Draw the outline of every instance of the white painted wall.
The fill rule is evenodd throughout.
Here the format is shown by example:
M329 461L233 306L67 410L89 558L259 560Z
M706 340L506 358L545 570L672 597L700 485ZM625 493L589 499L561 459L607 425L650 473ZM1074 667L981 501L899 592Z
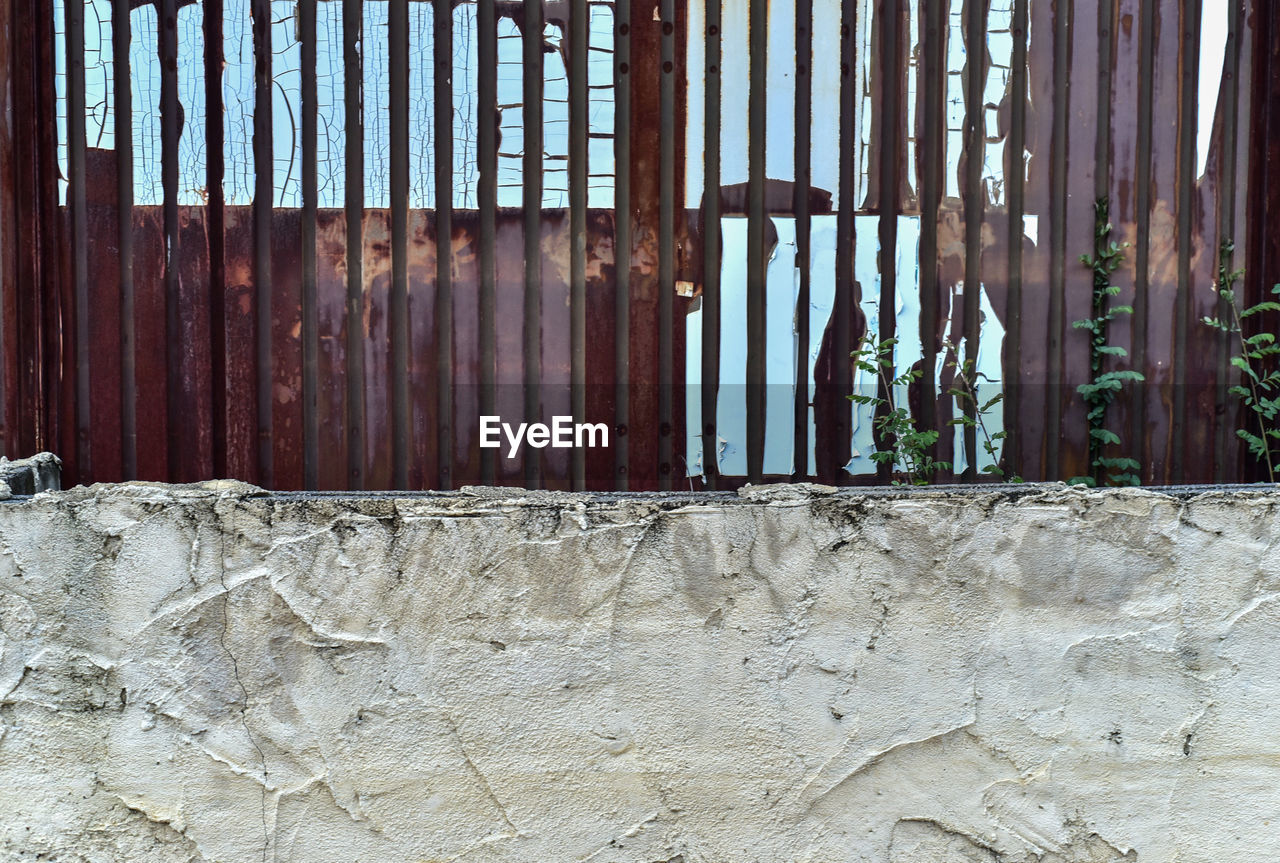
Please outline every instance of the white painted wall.
M1273 649L1280 634L1280 495L1249 491L1178 498L1152 492L1028 487L1016 498L997 493L835 494L828 488L773 486L734 496L583 496L490 490L442 497L267 498L232 483L204 487L96 486L0 506L0 858L111 861L678 861L1043 862L1268 860L1280 851L1280 671Z

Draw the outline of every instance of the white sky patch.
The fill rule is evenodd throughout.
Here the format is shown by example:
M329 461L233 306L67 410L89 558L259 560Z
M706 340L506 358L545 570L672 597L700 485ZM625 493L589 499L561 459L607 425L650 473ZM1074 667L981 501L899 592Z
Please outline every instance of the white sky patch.
M1203 4L1200 37L1197 149L1197 176L1203 176L1206 170L1208 157L1216 115L1228 36L1228 4L1209 2Z

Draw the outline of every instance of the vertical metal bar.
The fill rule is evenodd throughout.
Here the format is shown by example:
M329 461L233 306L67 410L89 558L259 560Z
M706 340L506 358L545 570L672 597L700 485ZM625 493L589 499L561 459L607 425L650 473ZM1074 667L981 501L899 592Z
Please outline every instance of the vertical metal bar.
M435 313L437 356L437 455L439 467L438 488L452 489L453 415L453 353L452 248L453 184L453 93L452 89L453 59L452 4L441 2L433 6L435 186L436 282ZM406 403L406 429L408 424Z
M214 474L218 477L227 477L227 415L226 336L225 199L223 188L225 173L222 79L224 63L223 0L205 0L203 25L204 29L206 180L207 201L206 216L210 261L210 309L212 412L212 449ZM123 95L117 86L117 99ZM131 335L128 341L131 346L134 340ZM128 358L132 361L132 347Z
M181 328L181 293L179 271L181 256L179 245L180 230L178 204L179 179L178 146L181 131L177 87L177 0L163 0L159 8L158 35L161 78L160 112L161 118L165 308L166 314L167 448L170 481L186 481L192 479L182 474L185 417L181 410L183 386L182 370L185 348Z
M390 0L388 8L390 149L391 277L388 314L391 346L392 462L392 485L403 490L408 484L409 438L408 305L407 275L409 171L409 47L408 0ZM440 147L451 142L451 133L446 141L435 140L437 167L439 171ZM442 4L447 19L449 6Z
M1024 158L1026 130L1028 0L1015 0L1013 16L1013 49L1012 53L1010 129L1008 139L1009 154L1006 177L1009 220L1008 232L1009 256L1008 289L1005 322L1006 330L1003 379L1006 395L1004 406L1005 428L1013 428L1004 441L1006 474L1020 474L1022 443L1020 433L1021 376L1019 363L1022 341L1022 272L1024 225L1024 189L1026 172Z
M586 0L571 0L569 14L569 174L570 224L571 243L570 258L571 404L575 423L584 422L586 413L586 288L585 263L586 247L588 94L587 65L588 41L588 6ZM585 449L575 448L572 452L572 481L574 490L585 489Z
M966 177L963 191L964 201L965 238L964 315L965 363L976 369L980 335L979 324L981 285L981 238L984 209L982 178L985 145L984 120L984 93L988 59L986 32L988 0L968 0L964 25L966 37L966 68L965 131ZM972 424L966 424L964 430L964 449L967 466L966 475L971 482L978 477L976 431ZM976 405L968 400L963 407L965 415L972 420L976 415Z
M1141 372L1145 370L1146 356L1150 248L1153 109L1154 93L1155 23L1156 2L1142 2L1139 25L1140 31L1138 133L1136 152L1136 206L1135 293L1132 319L1133 333L1131 367ZM1132 414L1128 446L1140 464L1147 466L1147 443L1146 420L1147 412L1146 383L1134 380L1131 384Z
M834 321L832 390L829 397L836 402L831 411L841 419L833 425L831 442L837 449L828 462L841 467L848 462L851 446L850 412L844 398L853 391L850 362L851 336L850 318L854 307L854 275L853 271L854 215L859 205L855 199L857 184L854 156L859 145L855 116L856 100L860 97L856 70L858 61L856 52L857 0L842 0L840 112L839 152L840 158L837 233L836 274L832 316ZM840 476L820 477L821 481L835 482L848 477L837 467Z
M1066 180L1069 89L1069 50L1074 0L1061 0L1056 9L1054 19L1054 110L1052 150L1050 284L1048 327L1048 397L1046 435L1046 478L1057 479L1060 472L1061 394L1063 383L1063 342L1065 277L1066 255L1065 251L1067 186Z
M345 189L346 245L346 412L349 486L353 491L364 488L364 413L364 348L363 229L364 183L363 151L364 143L363 107L363 39L362 0L343 0L345 150L346 154Z
M766 228L765 171L768 0L751 0L749 8L749 53L750 57L748 123L748 195L746 400L747 470L749 483L758 483L762 481L765 432L766 282L766 264L768 251L765 247Z
M114 129L116 153L117 191L117 235L119 255L120 315L122 475L125 481L137 479L136 412L136 366L134 313L135 297L133 275L133 173L132 94L130 63L131 28L129 0L113 0Z
M496 332L495 328L496 270L497 108L497 20L494 0L478 0L477 17L478 39L478 124L479 290L480 415L491 416L496 413ZM492 447L480 450L482 484L494 484L496 477L496 460Z
M631 50L631 0L617 0L615 8L615 63L614 67L615 123L614 145L615 159L615 279L616 283L614 340L615 348L615 384L614 485L617 490L626 491L629 485L629 422L630 296L632 245L632 219L630 171L631 157L631 85L630 72Z
M14 149L13 132L10 127L0 128L0 201L0 456L12 458L17 451L18 405L24 404L17 398L22 339L16 336L17 322L17 297L13 287L16 283L17 241L15 210ZM0 55L6 59L0 65L0 117L8 118L13 115L14 61L17 23L9 2L0 2L0 15L5 24L0 29Z
M86 202L86 150L84 30L84 0L65 0L65 41L67 77L67 117L69 181L68 198L71 226L70 243L75 312L76 395L75 399L77 476L86 481L93 476L90 455L91 394L88 265L88 236Z
M1095 199L1107 197L1109 193L1111 174L1111 98L1113 57L1115 42L1113 27L1115 16L1114 0L1098 0L1098 43L1097 132L1095 155Z
M303 472L305 489L314 490L318 486L319 436L318 405L318 331L316 242L317 236L318 176L317 19L316 0L298 0L301 48L302 150L302 200L303 208L301 225L302 307Z
M1215 268L1219 259L1216 254L1224 241L1235 243L1236 168L1240 57L1241 1L1233 0L1230 5L1224 70L1220 152L1221 156L1218 186L1218 234L1213 245ZM1216 403L1224 411L1219 415L1214 444L1214 478L1217 483L1235 479L1235 470L1228 471L1226 463L1232 427L1231 421L1233 406L1228 391L1233 368L1230 364L1231 342L1230 333L1221 333L1218 339L1216 369ZM1219 299L1217 306L1219 319L1229 319L1230 312L1225 300ZM1234 269L1235 255L1227 263L1228 274ZM1215 284L1215 288L1221 289L1226 286Z
M879 212L878 231L880 251L879 339L896 339L896 299L897 221L900 204L899 166L901 157L899 131L904 121L899 109L900 59L901 44L899 3L894 0L884 0L877 9L880 25L880 58L876 65L881 81L879 177ZM879 474L887 481L892 465L886 463L879 466ZM882 376L880 397L888 399L892 397Z
M673 332L673 313L675 249L675 109L675 0L661 0L662 31L661 43L660 122L659 189L659 489L670 490L674 468L673 447L674 431L673 398L674 381Z
M794 406L793 460L792 481L801 481L807 477L809 443L808 434L809 370L808 359L810 335L809 320L810 292L811 222L809 196L811 181L811 165L810 160L812 81L809 70L812 62L812 0L797 0L795 28L796 62L794 125L794 157L796 181L792 207L796 221L798 288L795 310L795 324L797 337Z
M272 100L271 0L252 0L255 64L255 92L253 144L255 168L255 187L253 203L254 241L254 273L256 312L256 361L259 482L268 487L274 484L272 402L272 326L271 235L274 175Z
M1199 37L1202 0L1190 0L1180 5L1181 48L1179 65L1184 72L1181 83L1178 131L1177 210L1177 292L1175 305L1174 354L1172 365L1173 379L1170 468L1171 480L1175 483L1184 482L1188 400L1186 392L1189 380L1187 369L1188 356L1187 331L1191 305L1190 276L1193 238L1192 205L1195 189L1195 159L1197 104L1199 65ZM1212 112L1215 106L1205 105L1203 109Z
M541 244L543 181L543 11L541 1L523 4L523 196L525 277L524 282L524 359L525 367L524 396L525 422L533 423L541 420ZM529 488L537 488L542 480L539 452L526 447L524 471L525 482Z
M702 305L701 411L703 443L702 465L708 488L715 489L719 472L717 419L720 360L720 284L721 250L720 150L721 144L721 25L722 13L720 0L709 0L706 4L705 61L705 123L703 213L704 261Z
M1280 161L1280 131L1276 128L1280 115L1280 12L1271 3L1255 3L1249 23L1253 26L1252 62L1253 97L1248 110L1252 118L1249 153L1249 193L1245 211L1254 215L1248 222L1247 272L1243 286L1243 302L1247 305L1271 298L1270 287L1280 281L1280 232L1276 227L1277 215L1280 211L1280 184L1277 180L1277 165ZM1267 481L1271 479L1265 465L1251 455L1247 455L1242 476L1249 481ZM1264 312L1244 335L1249 336L1274 329L1274 316Z
M921 307L920 332L923 360L922 364L920 425L922 429L937 429L937 403L936 358L938 346L939 277L938 256L938 221L942 186L941 175L943 135L929 131L945 129L944 101L947 9L944 2L923 3L922 25L924 29L921 69L922 109L917 125L920 148L920 279L919 283Z
M13 137L15 171L11 187L0 187L0 194L12 190L16 223L23 226L16 239L15 284L31 287L14 292L19 324L13 335L19 340L18 350L25 359L19 373L19 410L17 444L19 451L35 452L58 444L56 430L60 369L64 366L54 340L59 333L57 264L43 251L57 240L57 124L52 119L38 124L32 133ZM54 17L52 0L11 3L13 28L7 43L17 61L11 66L14 117L46 117L54 100Z

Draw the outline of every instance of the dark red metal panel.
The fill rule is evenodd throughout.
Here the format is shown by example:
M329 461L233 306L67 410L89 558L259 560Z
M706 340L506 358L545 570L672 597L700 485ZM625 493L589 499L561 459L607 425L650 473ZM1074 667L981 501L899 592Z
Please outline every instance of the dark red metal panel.
M17 203L15 198L14 77L11 63L0 62L0 453L10 457L18 456L18 416L21 403L20 394L21 338L19 334L17 264ZM0 0L0 58L13 56L13 0Z
M255 309L253 235L253 216L250 208L244 206L226 207L224 214L226 229L223 246L225 258L225 316L226 432L227 472L229 476L252 482L260 481L257 438L258 431L255 359Z
M1007 330L1016 316L1018 335L1004 356L1006 377L1018 380L1017 411L1006 418L1020 457L1007 468L1031 480L1088 473L1087 421L1077 387L1089 378L1088 342L1071 322L1089 316L1091 278L1078 256L1092 251L1094 198L1110 198L1114 240L1134 243L1114 280L1138 314L1116 320L1110 341L1134 352L1114 365L1141 370L1148 383L1124 390L1107 417L1149 482L1257 476L1232 434L1239 415L1225 395L1221 344L1197 319L1214 311L1218 239L1248 241L1248 302L1280 279L1279 181L1280 18L1267 3L1243 2L1236 45L1242 69L1234 125L1219 116L1205 174L1189 169L1198 0L1028 0L1027 101L1015 112L1008 92L997 108L1006 143L1013 122L1027 153L1006 153L1005 172L1026 170L1025 187L999 203L977 186L987 107L985 51L974 41L965 78L969 118L966 153L918 149L919 176L906 176L907 63L914 57L904 4L878 3L871 27L870 199L846 204L840 272L848 276L852 245L850 213L879 218L881 241L895 243L898 220L926 205L921 284L925 356L986 326L975 318L978 281ZM575 311L585 315L585 419L611 425L625 395L626 482L634 489L687 487L684 373L686 320L693 301L673 287L705 281L704 224L683 198L683 154L687 75L683 6L636 0L617 38L629 45L628 68L614 73L629 95L625 213L579 209L583 238L566 210L493 212L493 260L481 260L482 220L477 210L456 210L446 236L437 236L435 212L408 209L398 243L386 209L318 210L315 216L315 484L321 488L457 485L481 481L480 420L487 348L481 322L493 321L494 411L505 418L535 421L573 413ZM139 205L132 214L138 476L187 482L220 473L285 489L306 484L304 390L302 212L284 208L221 207L214 194L209 207ZM68 211L58 205L52 2L0 2L0 195L0 444L7 455L51 447L68 459L68 482L123 478L123 379L116 153L91 148L86 155L87 238L95 276L78 300L71 284ZM942 37L956 40L952 12L975 39L990 6L987 0L915 1L927 56L916 67L918 142L939 129L950 93ZM532 450L509 460L504 449L493 458L496 482L571 488L575 465L567 450ZM77 384L76 321L86 322L90 356L88 471L76 456ZM591 450L581 463L588 488L617 488L621 480L612 450ZM944 431L937 455L953 459L950 397L915 407ZM847 406L838 388L825 388L817 411L836 415ZM524 417L530 371L535 371L541 416ZM407 381L408 428L397 431L397 385ZM910 287L892 276L880 280L882 306ZM795 186L755 168L756 192ZM822 458L825 480L864 482ZM403 262L403 297L393 286L392 257ZM626 251L614 248L620 216L629 227ZM1019 237L1013 211L1025 215L1033 240ZM628 324L618 352L618 296ZM178 256L165 269L166 231ZM395 349L396 321L406 327L406 344ZM497 15L520 17L517 6L499 3ZM480 290L491 265L493 300ZM451 300L437 301L446 274ZM264 376L257 353L270 347Z
M284 489L302 489L304 485L303 460L304 453L303 422L302 272L301 259L302 211L277 209L273 215L270 254L271 273L272 373L272 444L274 487Z
M119 381L121 371L118 245L116 225L114 152L89 148L87 152L86 173L90 180L87 198L88 259L94 263L94 277L88 281L90 303L95 312L90 318L89 350L93 360L93 376L101 384L91 389L90 415L94 419L90 442L93 480L109 482L123 480L120 398L119 387L112 384Z
M539 421L550 424L554 416L568 416L572 415L571 380L570 252L571 245L569 211L561 209L543 211L541 243L541 297L539 326L541 330L541 403L543 413ZM572 490L569 450L549 447L541 450L543 487L561 490Z
M1113 300L1118 305L1135 306L1136 274L1136 253L1138 234L1139 139L1141 126L1139 104L1142 80L1141 57L1141 0L1115 0L1115 15L1113 28L1113 60L1110 99L1110 169L1106 179L1114 242L1130 244L1121 266L1112 276L1112 281L1121 291ZM1133 437L1133 389L1122 393L1108 411L1109 426L1122 437L1124 455L1136 458L1142 441ZM1134 363L1134 316L1119 318L1109 329L1109 342L1128 351L1127 363Z
M352 323L361 328L364 337L365 449L365 488L379 489L392 487L393 469L393 423L391 397L391 344L388 314L390 301L391 273L390 212L385 209L368 209L364 215L363 256L363 295L362 320Z
M410 455L408 479L410 488L430 488L436 486L441 464L436 423L439 383L437 371L439 359L436 348L437 316L437 253L435 220L421 210L409 215L408 264L408 364L412 427L409 436Z
M346 216L344 210L328 209L317 212L316 286L318 347L317 360L317 429L319 437L317 444L317 486L323 490L339 490L348 488L347 466L346 399Z
M450 460L453 487L482 484L479 439L479 417L481 413L480 328L481 317L479 283L479 214L475 211L455 211L452 224L450 268L452 281L463 288L452 296L453 359L452 422L451 450L447 455Z
M1024 199L1025 217L1031 219L1033 240L1028 243L1023 256L1022 289L1024 318L1019 369L1021 382L1018 414L1011 425L1019 439L1022 462L1014 468L1026 479L1048 476L1046 428L1051 382L1048 378L1049 352L1047 304L1050 287L1049 219L1050 215L1050 175L1054 89L1053 67L1054 19L1048 4L1032 1L1029 6L1028 81L1029 106L1025 142L1028 160Z
M496 223L495 311L496 333L496 391L495 405L498 416L522 417L524 409L523 295L524 287L523 233L522 215L519 210L504 209L498 212ZM523 485L524 463L521 452L509 458L506 446L500 448L496 464L496 482L502 485Z
M1087 332L1074 327L1072 322L1092 317L1093 272L1081 263L1080 255L1093 252L1094 241L1096 172L1107 168L1095 164L1097 141L1104 118L1099 115L1098 82L1102 51L1111 52L1111 45L1100 45L1097 3L1071 3L1074 13L1070 49L1068 121L1065 137L1068 194L1059 211L1065 222L1062 262L1063 314L1061 338L1064 350L1062 372L1065 385L1058 389L1064 433L1059 455L1061 476L1090 476L1087 407L1075 387L1090 379L1090 356Z
M1178 300L1177 193L1179 97L1182 77L1180 63L1181 30L1178 0L1161 0L1155 17L1152 116L1149 225L1146 237L1149 247L1147 271L1146 362L1144 369L1146 410L1145 481L1158 483L1171 481L1173 378L1175 304Z
M1248 268L1243 295L1245 303L1255 303L1268 296L1271 285L1280 284L1280 12L1270 3L1256 1L1253 5L1255 34L1253 66L1252 125L1250 139ZM1277 314L1256 317L1255 331L1278 331ZM1265 479L1259 465L1251 457L1245 457L1245 470L1256 479Z
M136 372L137 452L138 480L167 481L176 475L176 467L169 464L167 371L164 286L163 279L163 246L162 212L158 206L134 208L134 269L136 350L135 355Z
M610 428L611 444L616 396L614 381L616 356L614 351L604 347L611 344L615 318L614 294L616 271L614 217L610 211L588 211L588 243L586 253L586 324L588 361L586 367L586 423L601 423ZM613 481L614 463L612 449L597 448L586 452L587 489L604 491L616 488Z
M633 220L630 281L629 416L626 434L629 455L628 476L630 490L657 490L659 469L658 460L659 408L658 402L659 320L659 292L658 251L660 180L660 130L655 119L660 117L661 45L662 26L659 0L633 0L631 42L632 163L629 167Z

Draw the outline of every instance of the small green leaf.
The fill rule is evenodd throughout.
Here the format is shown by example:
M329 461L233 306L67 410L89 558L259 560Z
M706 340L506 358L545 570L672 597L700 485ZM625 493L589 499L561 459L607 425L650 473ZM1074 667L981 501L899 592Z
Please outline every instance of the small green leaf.
M1240 314L1241 318L1249 317L1264 311L1280 311L1280 302L1269 301L1265 301L1256 305L1244 310Z

